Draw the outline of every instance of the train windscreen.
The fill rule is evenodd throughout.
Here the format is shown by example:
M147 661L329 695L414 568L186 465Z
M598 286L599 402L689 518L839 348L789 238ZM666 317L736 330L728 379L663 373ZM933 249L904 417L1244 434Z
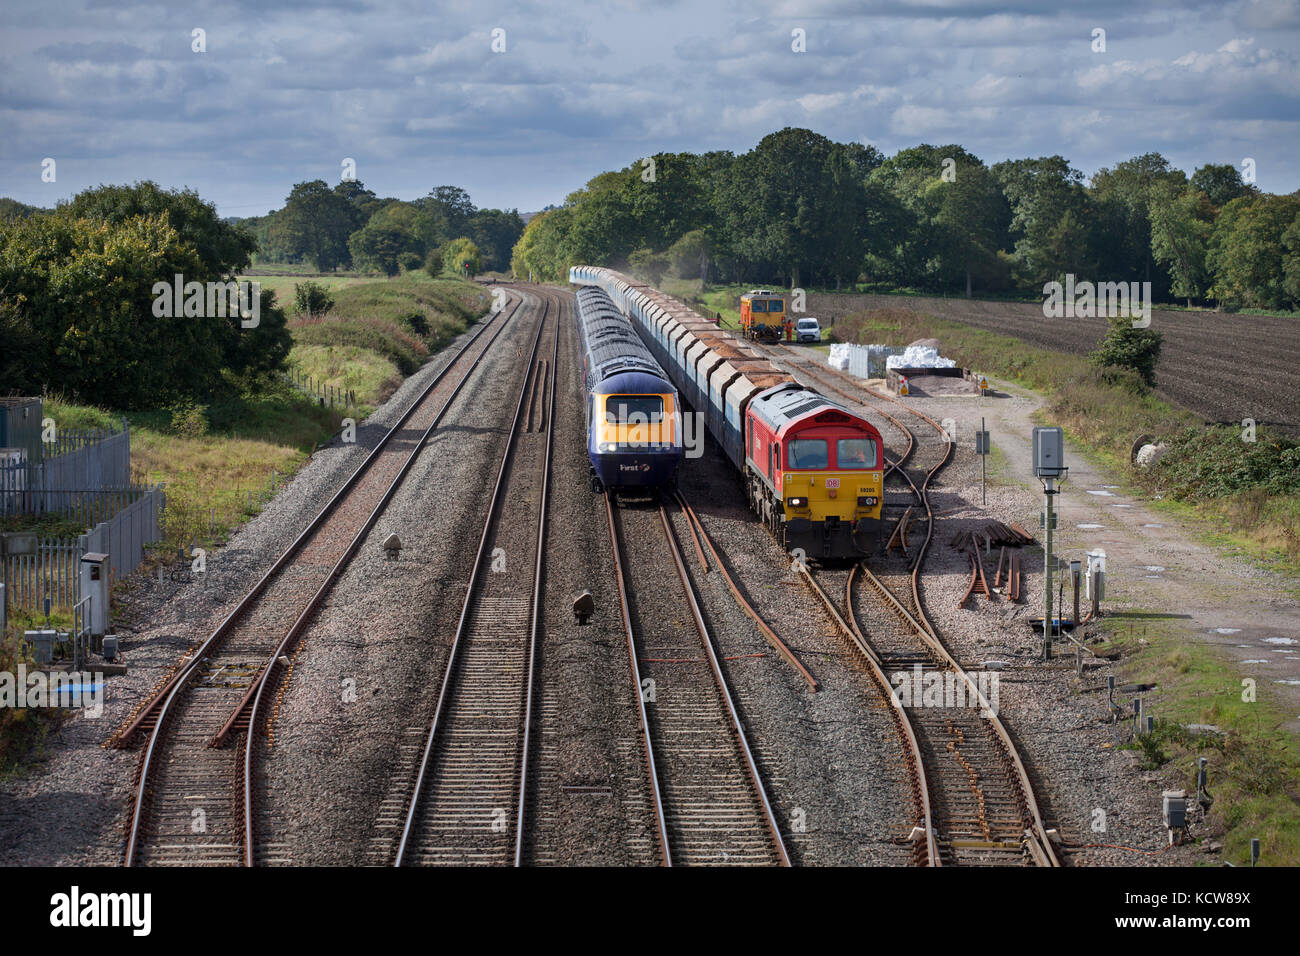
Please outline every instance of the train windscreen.
M837 460L838 468L847 470L860 469L871 469L876 467L876 442L871 439L838 439L837 444Z
M607 398L606 405L606 422L612 424L659 424L663 419L663 397L652 395L614 395Z
M823 439L796 439L789 442L787 455L789 468L796 469L824 469L828 467L828 459L827 442Z

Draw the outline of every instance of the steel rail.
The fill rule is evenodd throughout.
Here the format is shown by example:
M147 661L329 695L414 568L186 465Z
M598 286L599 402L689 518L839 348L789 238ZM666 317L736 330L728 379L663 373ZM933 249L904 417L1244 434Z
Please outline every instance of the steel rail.
M745 597L727 568L702 522L681 491L674 493L687 521L698 552L702 539L728 586L734 598L743 611L754 621L759 630L767 640L803 678L814 693L820 689L819 682L769 624L759 615L757 611ZM703 555L701 550L700 557L703 566Z
M530 375L526 375L522 382L509 437L498 470L456 630L449 652L434 713L419 767L410 804L393 865L398 868L403 865L406 851L414 830L422 794L454 676L457 659L467 627L491 532L496 520L509 467L529 389ZM534 367L551 300L544 297L543 316L532 344L527 366L530 370ZM539 596L535 593L532 599L535 605Z
M791 862L755 761L741 720L720 665L707 624L704 620L697 594L686 569L680 546L672 529L666 508L660 503L659 511L664 533L696 627L707 654L715 682L721 696L736 739L740 745L746 769L755 793L760 802L765 825L779 857L780 865L788 867Z
M176 672L156 695L161 704L146 705L126 728L114 736L120 747L134 736L150 713L157 711L157 716L141 761L132 815L129 825L123 865L134 866L148 793L150 776L155 752L163 735L163 729L173 704L199 666L266 589L273 577L286 567L352 490L393 439L450 371L493 323L484 323L442 368L312 520L195 652L187 663ZM521 300L495 326L479 355L474 357L469 366L471 371L519 308ZM468 375L468 370L448 398L439 414L453 401ZM411 453L412 458L422 449L423 439ZM496 314L504 315L504 308Z
M603 496L619 597L620 615L625 635L634 694L637 704L649 786L654 810L656 835L664 867L673 867L671 851L667 833L662 794L654 752L637 654L629 604L625 574L623 568L622 552L616 529L611 492L607 488Z
M976 683L960 665L940 640L928 631L918 619L902 605L883 582L863 564L859 563L853 570L861 573L885 599L893 611L907 623L943 664L960 676L979 703L984 718L994 730L1003 749L1015 768L1017 780L1029 814L1036 846L1031 846L1031 853L1037 861L1040 850L1048 866L1060 866L1059 861L1048 837L1027 771L1009 734Z
M911 588L916 614L914 618L864 564L859 563L862 571L890 601L892 606L903 614L924 641L976 692L989 721L1014 768L1030 817L1032 833L1026 831L1027 844L1035 861L1053 867L1061 866L1046 830L1030 778L1017 749L1003 723L941 640L925 612L919 589L920 571L934 534L933 510L928 497L929 487L934 477L951 459L954 445L951 437L943 427L931 417L888 395L880 395L886 400L898 405L927 423L946 439L943 458L926 472L918 492L928 517L926 539L918 550L911 571Z
M936 837L924 759L911 721L889 682L883 668L883 662L860 627L853 609L850 595L846 593L846 606L849 612L847 621L840 613L834 602L808 568L799 567L803 578L831 616L841 634L849 639L851 646L867 664L872 678L889 701L896 728L904 743L917 813L924 828L927 866L942 866ZM848 582L851 588L852 571Z
M405 424L447 373L487 329L490 325L485 322L456 353L386 433L340 488L199 648L186 664L170 677L165 685L152 695L152 700L136 714L128 725L116 732L109 743L116 747L126 747L152 712L156 711L175 684L188 676L187 672L195 667L211 647L251 605L251 599L259 595L270 581L296 554L343 499L383 450L387 444ZM517 301L506 319L512 318L521 303ZM504 321L498 324L488 346L504 325Z
M259 721L266 688L272 684L271 677L276 673L283 655L306 627L339 576L349 563L397 491L468 378L477 366L470 365L455 384L452 394L439 410L392 482L343 553L331 568L325 579L274 651L232 715L212 742L211 746L221 746L235 730L240 715L249 708L248 733L244 755L243 788L243 806L245 846L244 866L255 866L255 817L253 805L255 765L257 750L253 736Z
M556 326L552 356L548 371L549 385L549 405L545 417L547 435L542 476L541 501L539 509L537 535L537 547L534 571L532 616L530 627L525 685L526 689L521 752L521 762L514 859L515 867L522 866L524 847L523 839L528 778L529 754L533 715L536 651L539 629L547 527L547 509L549 498L549 483L554 433L555 387L558 375L557 371L563 304L562 299L557 305Z
M861 562L856 566L873 582L895 610L901 613L922 639L940 655L978 695L978 689L943 644L925 612L919 587L921 569L934 533L934 514L928 497L929 487L934 477L951 459L954 447L952 438L942 426L931 417L892 396L868 390L856 382L849 382L863 393L893 403L933 427L945 440L944 454L939 462L926 471L919 487L901 466L916 448L915 435L894 416L878 408L877 412L886 417L909 436L908 450L886 472L896 470L911 487L927 516L927 534L917 551L911 567L910 583L916 616L908 612L881 581ZM1033 833L1025 831L1031 855L1038 862L1050 866L1061 866L1048 836L1027 770L1006 728L981 695L980 700L999 741L1016 771L1017 779L1029 812ZM822 381L845 398L853 398L821 376L820 371L809 376ZM851 596L846 593L851 615L852 611ZM836 370L829 370L829 374L844 377ZM852 588L853 577L851 572L847 588Z

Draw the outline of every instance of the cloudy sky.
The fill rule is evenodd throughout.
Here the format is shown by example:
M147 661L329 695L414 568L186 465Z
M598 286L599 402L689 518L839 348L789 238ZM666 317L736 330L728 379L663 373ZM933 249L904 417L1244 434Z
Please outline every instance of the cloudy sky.
M195 188L225 215L258 215L281 205L292 183L309 179L339 180L345 157L355 160L357 177L382 195L416 198L438 184L463 185L478 205L534 210L559 201L594 175L659 150L748 150L765 134L787 125L809 127L836 140L869 142L888 154L914 144L958 142L986 161L1061 153L1086 174L1136 154L1157 150L1188 172L1201 163L1255 161L1260 188L1287 193L1300 187L1300 0L1097 0L1059 5L1049 0L737 0L514 2L280 2L136 3L131 0L7 0L0 10L0 194L47 206L92 184L144 180ZM42 161L55 160L55 182L42 182ZM206 52L194 52L194 30L205 30ZM1094 51L1098 30L1104 30L1105 52ZM800 30L806 52L793 51Z

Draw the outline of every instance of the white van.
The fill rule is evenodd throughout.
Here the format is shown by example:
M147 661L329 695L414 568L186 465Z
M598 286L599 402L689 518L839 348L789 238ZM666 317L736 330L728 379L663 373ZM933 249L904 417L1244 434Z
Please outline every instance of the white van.
M820 342L821 329L817 318L810 317L805 317L798 320L795 330L796 341L801 342Z

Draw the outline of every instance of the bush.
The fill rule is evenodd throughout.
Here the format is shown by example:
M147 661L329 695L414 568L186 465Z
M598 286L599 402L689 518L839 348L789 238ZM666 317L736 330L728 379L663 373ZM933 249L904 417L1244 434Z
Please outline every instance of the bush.
M414 252L402 252L397 258L398 263L403 272L409 272L417 270L421 268L423 264L423 258L418 254Z
M335 306L335 302L324 285L311 281L295 284L295 311L298 315L315 316L322 316L328 313Z
M430 329L428 321L425 315L422 312L414 311L400 317L401 321L411 328L414 333L422 337L428 336Z
M1168 439L1169 449L1157 466L1156 475L1165 491L1181 498L1222 498L1252 489L1259 489L1271 497L1300 493L1300 442L1276 436L1262 428L1257 430L1253 441L1244 440L1243 429L1231 426L1219 426L1205 429L1189 428Z
M179 437L193 439L201 437L207 433L209 424L206 415L206 408L189 403L182 403L171 407L170 432Z
M659 284L670 265L668 253L658 253L648 248L642 248L631 253L628 257L629 267L634 274L655 286Z
M1138 374L1147 387L1155 386L1155 370L1161 350L1162 335L1150 329L1134 328L1129 317L1120 317L1109 321L1111 327L1089 359L1100 368L1116 368L1130 370Z

